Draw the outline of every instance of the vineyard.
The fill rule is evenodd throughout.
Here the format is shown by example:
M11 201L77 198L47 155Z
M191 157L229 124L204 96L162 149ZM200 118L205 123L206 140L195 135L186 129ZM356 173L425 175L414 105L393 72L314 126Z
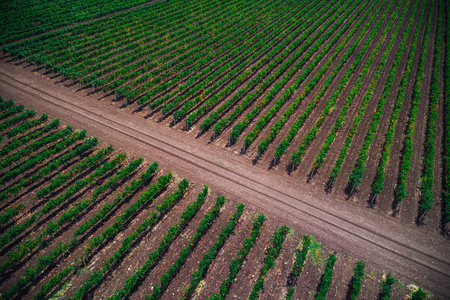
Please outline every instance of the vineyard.
M335 195L351 198L368 206L418 224L428 224L443 231L447 231L450 218L450 204L447 196L448 178L446 155L448 140L445 120L449 120L447 104L440 95L444 95L444 63L448 67L448 52L443 51L448 33L448 8L444 1L388 0L311 1L228 1L207 0L194 2L177 0L157 2L108 17L46 33L4 47L3 52L36 65L34 71L59 74L61 81L71 86L77 84L89 94L131 109L136 114L187 132L206 143L212 143L247 156L252 162L266 168L279 170L297 178L300 184L307 182Z
M441 0L245 0L122 0L20 1L4 0L0 5L0 52L0 299L62 298L79 299L223 299L227 298L302 299L426 299L430 292L404 281L413 278L436 285L439 298L448 287L449 252L442 250L450 235L450 46L450 2ZM401 260L415 265L391 269ZM77 128L87 128L107 144ZM282 214L288 206L293 213Z
M249 299L265 298L270 299L279 298L294 299L308 295L317 299L345 297L368 299L382 293L384 300L414 293L424 300L428 292L398 288L390 274L377 274L381 283L368 275L364 262L353 262L351 258L327 250L311 236L299 234L285 225L280 227L276 221L214 193L207 187L179 178L173 173L160 169L157 162L150 163L140 158L133 158L88 136L86 132L60 125L58 120L49 120L46 114L38 117L34 111L19 122L10 122L25 114L23 106L18 106L11 100L0 99L1 116L10 115L2 119L1 146L2 167L0 173L2 183L0 224L2 233L0 240L1 299L45 299L51 297L78 299L105 297L109 299L131 298L136 299L222 299L239 295L248 295Z

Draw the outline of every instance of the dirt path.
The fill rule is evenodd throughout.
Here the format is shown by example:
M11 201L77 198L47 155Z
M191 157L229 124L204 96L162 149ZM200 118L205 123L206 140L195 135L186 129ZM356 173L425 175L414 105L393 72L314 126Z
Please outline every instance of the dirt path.
M346 253L384 270L392 270L393 274L404 281L418 283L431 291L440 298L450 294L450 264L449 241L441 236L430 234L421 228L389 218L342 201L336 201L335 196L325 195L321 191L300 183L286 175L270 173L258 166L252 167L248 159L240 157L229 151L199 142L180 132L132 115L131 109L122 111L106 102L98 101L93 97L86 97L74 92L78 87L68 88L58 85L42 76L37 76L22 67L0 61L0 96L16 101L36 110L40 113L47 112L50 118L60 118L63 124L71 124L76 128L86 128L90 134L99 137L103 142L112 143L116 149L126 149L129 154L143 157L150 161L157 160L164 169L173 170L178 174L195 182L208 185L217 192L237 201L241 201L266 214L280 219L296 231L310 233L337 251Z

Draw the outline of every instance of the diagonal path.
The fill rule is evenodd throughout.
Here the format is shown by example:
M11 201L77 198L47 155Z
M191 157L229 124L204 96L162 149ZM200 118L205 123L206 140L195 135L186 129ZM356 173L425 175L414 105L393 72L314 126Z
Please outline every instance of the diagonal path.
M0 96L13 99L17 102L42 113L47 112L51 118L60 118L63 124L70 124L77 128L86 128L90 135L96 136L105 142L112 143L116 149L126 149L129 154L143 157L150 161L157 160L163 168L175 171L179 176L188 178L197 183L207 185L217 192L224 194L229 198L246 203L300 232L311 234L334 249L362 260L384 270L391 270L394 276L404 281L420 284L440 298L450 294L450 242L440 236L427 233L423 228L419 228L414 225L400 223L395 219L380 215L373 211L355 206L343 201L337 201L331 196L315 190L301 182L296 182L293 178L253 166L249 160L224 149L200 143L183 133L133 115L92 97L85 97L53 82L42 76L37 76L22 68L0 61Z

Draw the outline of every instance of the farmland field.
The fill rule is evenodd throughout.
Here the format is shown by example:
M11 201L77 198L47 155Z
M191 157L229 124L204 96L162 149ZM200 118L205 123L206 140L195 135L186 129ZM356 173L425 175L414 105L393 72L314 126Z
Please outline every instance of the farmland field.
M216 1L155 3L124 13L53 32L4 47L5 52L36 64L42 72L50 71L62 74L62 81L78 82L100 98L132 106L142 116L187 131L192 135L247 155L253 162L272 169L285 170L302 184L306 181L317 186L324 185L325 191L354 198L395 215L403 208L405 218L421 224L426 220L441 229L447 226L450 216L446 198L436 202L442 195L443 153L444 118L443 85L443 70L444 2L436 1L285 1L253 2L231 1L217 5Z
M436 249L448 242L450 227L450 47L446 47L450 34L449 3L442 0L367 0L301 1L256 0L144 1L137 0L51 1L53 5L37 0L20 2L6 1L0 5L4 31L0 36L3 54L0 63L0 96L14 98L37 111L55 106L54 118L67 111L69 124L77 119L69 113L81 115L75 126L92 129L102 139L117 142L124 132L133 137L118 143L128 152L152 134L153 141L161 141L167 158L162 155L166 169L208 170L203 163L213 157L230 158L228 165L218 158L214 163L249 174L236 179L221 167L213 166L212 176L192 174L199 182L186 188L188 203L194 203L194 189L198 195L203 179L212 182L222 176L223 180L210 187L236 193L245 188L264 195L260 188L282 183L296 191L301 189L331 216L335 208L355 209L355 220L380 229L369 218L375 216L398 228L410 230L437 240ZM41 285L53 281L59 287L48 291L81 298L99 298L102 293L121 293L120 287L107 285L113 273L132 277L137 267L115 262L103 265L104 278L94 271L127 236L116 231L140 228L134 218L114 229L113 247L106 241L91 239L126 212L125 208L115 208L107 220L92 228L92 234L79 236L74 233L81 219L60 232L58 218L83 205L97 205L95 200L85 204L73 204L81 199L57 190L54 197L67 197L68 201L43 220L40 211L48 205L40 202L31 208L26 202L40 195L18 193L34 179L39 180L40 169L26 160L32 153L52 149L59 139L76 144L90 143L92 154L106 147L69 126L53 134L57 125L45 132L45 142L21 141L9 136L11 131L26 139L28 128L50 123L47 118L5 99L1 101L0 130L6 130L1 141L0 196L13 199L1 209L12 232L17 235L6 241L8 232L1 237L8 252L23 240L40 247L27 258L18 258L19 269L4 269L14 275L3 283L2 291L14 286L28 264L39 266L41 255L52 255L47 246L68 249L71 260L63 260L38 271L40 278L25 292L16 289L17 293L37 293ZM143 271L152 283L179 273L168 268L183 246L196 248L194 224L186 223L191 230L182 241L174 240L177 249L161 269ZM271 231L286 236L285 229L270 221L276 214L277 202L272 204L251 206L252 215L262 207L269 220ZM139 298L152 293L170 299L170 293L179 292L185 284L166 285L161 280L161 286L132 296ZM122 183L114 183L115 193L140 176L151 163L140 161ZM286 274L274 280L284 288L260 294L263 298L286 297L289 286ZM309 287L312 294L293 297L320 297L322 285L313 282L321 278L316 274ZM123 160L100 175L105 183L116 168L133 161L124 154ZM323 275L333 271L334 258L328 254L320 268ZM334 288L339 298L352 297L348 283ZM28 222L36 223L37 232L15 230ZM224 207L230 217L237 204L227 199ZM212 212L218 193L206 200L207 210ZM82 280L100 280L81 293ZM237 285L249 295L257 295L261 290L251 292L251 286ZM169 191L175 190L180 179L171 177ZM75 177L73 185L82 184L90 175ZM197 298L212 297L218 290L214 292L206 289ZM161 201L168 192L164 189L154 200ZM446 251L440 261L447 264L450 252ZM239 180L258 177L253 185ZM142 181L155 183L157 173ZM56 171L52 169L46 177L49 184ZM60 284L56 272L69 279ZM238 201L257 203L242 195ZM119 152L110 149L109 162ZM382 234L394 240L396 231ZM92 191L99 180L89 179L86 183L93 184ZM4 249L1 262L11 256ZM114 202L108 193L101 201ZM301 239L290 230L287 237ZM94 216L96 208L82 213ZM329 244L328 234L318 235ZM139 199L138 193L133 193L129 199ZM247 208L242 216L251 219ZM357 273L355 261L349 268ZM278 213L285 224L288 217ZM175 163L184 154L182 165ZM419 235L413 240L422 246ZM326 204L329 198L339 204ZM156 224L164 219L147 220ZM162 239L162 230L154 238ZM405 297L405 289L396 296ZM145 257L136 259L144 265ZM21 175L29 168L29 175ZM148 217L163 218L157 214Z
M34 114L24 117L25 122L19 125L10 117L2 122L1 179L2 183L0 224L3 234L0 240L1 299L25 298L43 299L53 296L73 299L96 298L120 299L125 298L178 299L201 298L221 299L226 296L247 294L251 299L262 298L271 299L290 296L294 299L300 297L343 297L347 294L356 297L371 298L382 292L387 297L398 297L413 293L406 289L398 288L393 277L344 255L326 249L312 236L300 234L278 222L219 195L208 187L184 179L169 171L161 170L157 162L151 163L115 150L112 145L101 145L98 140L87 136L86 131L75 130L70 126L61 126L59 120L50 120L46 114L39 116L32 110L25 110ZM0 108L3 112L22 106L0 99Z

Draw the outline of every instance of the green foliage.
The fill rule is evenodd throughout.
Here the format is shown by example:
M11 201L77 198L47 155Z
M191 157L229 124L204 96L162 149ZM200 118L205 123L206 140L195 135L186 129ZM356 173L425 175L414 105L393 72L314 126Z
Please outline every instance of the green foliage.
M97 146L98 142L97 138L88 138L85 143L79 146L75 149L64 155L52 161L52 162L41 168L34 174L31 176L26 178L22 178L19 182L0 193L0 201L10 198L11 194L16 194L25 187L40 181L47 175L53 171L56 170L74 158L81 155L96 146ZM101 161L113 151L113 146L108 147L99 150L97 154L93 156L89 156L76 166L80 166L87 163L89 166L89 161L92 162L97 163ZM44 189L40 189L37 193L36 197L38 198L39 193Z
M47 159L60 152L66 149L78 141L83 140L86 136L86 130L79 132L77 132L67 139L57 142L54 147L45 150L35 155L20 165L6 172L2 178L0 178L0 186L10 181L20 175L23 174L30 169L43 162Z
M301 273L305 265L307 258L308 253L312 245L312 241L310 236L304 236L303 238L302 236L303 245L301 251L299 250L301 249L296 249L296 254L293 267L289 276L288 282L288 286L293 287L295 284L297 278Z
M16 106L15 103L10 100L9 103L10 105L6 111L0 113L0 120L3 120L9 118L9 117L19 113L23 112L25 108L23 107L25 106L21 105ZM8 106L5 103L4 107ZM12 106L11 104L12 102Z
M450 47L446 46L445 49L445 73L444 77L445 81L445 89L444 93L445 97L444 104L444 153L443 158L444 162L443 167L444 171L443 188L442 195L443 193L443 198L444 208L442 212L443 223L444 229L450 222ZM449 46L450 40L450 17L449 6L447 2L445 5L445 12L446 18L445 22L446 26L445 33L445 44Z
M281 250L282 245L290 228L284 225L276 230L273 235L271 241L272 245L267 249L267 254L264 260L264 265L260 272L259 276L249 296L249 299L259 299L259 292L263 287L266 275L273 268L275 264L275 260L278 256Z
M391 297L392 292L391 290L391 286L398 281L394 279L389 272L383 280L381 284L382 289L380 293L379 298L381 300L389 300Z
M325 270L322 276L321 281L319 285L317 294L315 298L317 300L325 300L327 294L329 289L329 287L332 281L333 275L333 270L334 264L336 260L336 256L333 254L331 254L328 259L326 265Z
M21 137L22 138L12 140L11 142L0 150L0 157L5 155L14 150L21 145L25 144L30 141L38 138L43 135L43 134L52 130L59 127L59 119L56 119L42 129L28 135Z
M291 36L297 35L298 31L303 33L289 45L283 43L272 50L268 55L278 54L272 58L268 67L261 70L258 75L254 78L230 100L225 103L217 110L215 115L219 115L221 112L235 104L240 95L244 94L252 88L252 86L257 85L256 90L246 96L245 99L241 100L233 112L219 121L214 128L215 135L222 133L225 127L234 122L239 115L248 107L272 84L285 72L292 66L297 59L301 58L280 81L276 83L267 96L254 107L251 112L246 114L245 119L237 124L233 129L230 135L230 141L232 144L236 142L242 131L251 121L257 115L261 112L264 107L301 68L317 50L319 46L323 44L342 23L345 18L350 14L349 3L339 8L337 12L327 6L323 7L315 16L319 16L324 9L328 10L317 20L313 17L311 18L313 11L307 7L303 8L305 12L297 22L302 22L300 27ZM349 9L329 31L324 31L347 9ZM315 43L313 49L309 50L306 56L302 56L308 48L319 36L321 40ZM340 36L333 39L334 43L338 40ZM328 22L320 26L325 19ZM308 28L308 24L315 23ZM352 8L357 7L355 3ZM289 92L295 90L290 88ZM203 125L203 130L207 127ZM343 28L340 33L345 31Z
M423 170L421 178L421 187L422 191L420 200L419 201L419 213L418 218L420 219L427 211L433 207L433 192L432 192L434 177L433 169L434 165L435 143L435 137L436 123L438 112L439 92L440 94L439 81L439 73L441 65L441 59L440 61L442 43L443 11L441 2L438 2L438 12L439 12L437 25L437 29L435 37L435 42L433 58L433 70L431 76L431 82L429 96L429 102L427 126L425 141L425 147L422 162L423 166Z
M189 205L187 209L182 213L180 221L176 225L169 227L168 231L162 239L156 250L150 253L147 260L142 267L135 272L135 274L127 279L123 287L113 295L106 299L122 299L130 295L142 282L146 275L163 256L170 245L181 232L200 209L206 198L209 190L208 187L204 186L197 199L192 205Z
M329 188L336 179L340 173L343 162L348 152L348 150L356 133L368 104L372 99L373 93L377 83L381 76L382 71L384 70L388 55L390 54L390 50L395 40L399 28L398 23L402 20L405 13L405 8L402 15L399 19L395 28L394 33L391 37L387 49L383 54L377 70L370 84L358 111L357 115L353 120L352 125L345 140L345 143L342 147L339 155L329 175ZM326 142L319 155L324 155L329 149L334 138L328 136ZM361 169L355 170L355 172L352 176L352 181L358 182L362 176ZM392 16L397 16L400 8L398 3ZM315 160L320 164L323 163L324 157ZM389 28L391 25L395 18L391 17L389 23ZM381 18L384 19L389 10L387 10ZM376 27L378 28L381 24L377 23ZM391 1L390 6L393 4Z
M67 139L71 137L73 133L73 129L71 126L67 126L64 130L54 133L44 138L34 142L30 144L24 148L10 155L3 159L0 163L0 169L10 166L14 163L18 163L23 158L52 143L61 139Z
M47 121L48 117L48 115L47 114L43 114L40 118L29 121L26 122L12 129L7 133L7 138L11 138L19 134L25 133L27 131Z
M0 24L5 27L0 36L0 45L7 44L25 38L41 34L58 28L75 24L84 21L98 18L112 13L117 12L146 3L144 0L122 1L115 0L111 1L101 0L90 1L82 0L76 0L69 6L65 6L66 2L61 0L50 2L40 0L31 2L27 1L16 2L6 1L0 6L2 11L9 12L4 14ZM168 4L156 2L146 10L156 13L159 7L164 8ZM118 15L126 17L127 12ZM33 38L35 42L41 40L38 38ZM61 30L66 33L71 30ZM45 34L52 36L52 32ZM5 47L7 52L10 49Z
M254 244L266 219L266 218L263 214L258 215L253 223L253 228L250 237L244 240L242 248L238 250L237 257L233 260L232 260L229 266L230 273L228 277L225 279L220 288L220 292L214 295L209 299L224 299L228 293L230 288L242 266L247 256Z
M8 119L4 122L0 124L0 131L2 131L18 123L27 119L35 116L36 114L37 113L33 110L28 110L27 108L27 110L19 115L13 117Z
M271 60L288 45L288 41L292 41L295 34L291 35L284 41L280 43L285 46L279 45L275 46L276 36L285 33L286 26L291 30L301 23L309 13L305 7L301 12L297 12L294 18L289 18L287 23L280 22L276 17L264 18L264 16L269 16L274 13L281 15L285 13L289 2L277 5L273 2L263 10L257 14L264 14L259 16L255 23L262 30L267 22L274 21L273 27L277 29L264 37L265 31L256 35L250 35L246 38L252 43L248 43L246 47L237 49L245 55L231 56L235 59L224 64L221 68L193 87L192 92L199 90L202 91L201 95L185 102L181 108L174 112L173 116L175 121L182 119L196 104L203 102L202 105L189 115L186 119L186 124L192 125L208 112L221 100L236 89L265 63ZM253 86L258 83L261 77L267 75L268 69L259 78L253 79L243 88L236 92L232 98L212 113L208 119L204 121L200 127L204 130L214 124L219 116L228 109ZM216 124L216 126L225 126L226 121L224 120ZM212 86L205 88L211 81L215 83ZM256 63L250 67L251 62L257 59ZM255 18L256 16L254 12L250 14ZM179 97L172 102L176 104ZM276 51L270 48L276 46ZM295 20L295 24L289 24ZM301 28L307 28L302 25ZM238 34L243 37L242 33ZM268 51L270 52L264 55Z
M287 300L291 300L294 292L295 290L293 286L289 286L288 289L288 291L285 299Z
M423 300L427 298L428 298L429 294L420 287L419 288L419 289L413 293L412 294L410 299L413 300Z
M321 114L312 128L306 135L303 142L299 146L297 150L291 155L292 164L296 165L300 163L309 146L316 137L323 122L324 122L327 115L332 112L341 93L347 85L351 77L360 63L364 55L367 51L370 43L366 42L361 50L355 58L352 64L344 75L335 91L327 101ZM375 47L370 56L367 60L350 94L346 100L343 111L346 111L352 102L358 91L378 51L387 32L387 29ZM304 113L299 117L299 121L302 122L308 117L314 108L320 101L331 84L334 77L339 72L337 71L331 74L322 88ZM275 159L280 159L287 149L288 146L298 131L298 130L290 132L287 138L276 148L275 155ZM344 63L339 63L338 69L342 67Z
M7 269L12 267L17 262L34 249L42 240L47 235L52 235L63 225L67 222L75 218L81 212L80 205L85 202L81 201L74 206L74 207L64 214L55 222L50 222L45 230L39 235L28 239L17 246L15 251L8 252L8 260L0 264L0 274L3 274ZM0 238L0 242L5 245L11 241L15 237L31 226L45 215L51 212L58 204L62 203L73 195L75 189L70 189L75 186L69 187L69 191L50 201L53 203L48 203L40 210L28 218L21 224L15 225L8 230L2 238ZM122 153L116 156L111 162L107 162L101 166L82 183L79 187L92 181L97 177L114 168L124 160L126 156Z
M206 274L210 265L216 257L220 250L228 239L235 228L238 222L244 211L245 204L239 204L236 211L228 223L226 227L222 228L217 240L210 248L208 252L203 255L203 259L200 261L198 269L192 273L190 283L184 287L184 294L182 299L189 299L190 297L197 287L202 279Z
M135 231L124 239L121 246L107 259L104 260L101 268L94 272L89 277L76 292L72 299L83 299L84 296L106 276L110 268L124 258L131 248L134 241L144 232L161 220L164 213L171 209L174 204L174 201L178 201L183 194L183 191L187 188L184 183L179 185L179 189L168 196L167 200L171 201L173 205L167 206L166 210L161 210L161 204L156 210L160 212L159 216L155 210L151 212L148 218L144 219ZM141 195L140 199L146 198L148 202L153 201L156 194L167 185L162 184L160 183L169 183L164 178ZM101 235L103 238L107 235L109 235L109 239L113 238L118 232L114 233L114 228L119 228L121 224L115 223L104 231ZM92 248L95 243L89 242L80 258L84 265L85 263L86 256ZM123 220L127 213L130 214L131 210L129 210L117 218L117 221ZM166 178L171 178L169 173Z
M17 215L26 208L24 204L20 203L19 204L11 206L4 210L5 211L1 214L0 215L0 224L5 224L9 222L13 217Z
M198 225L195 235L191 238L189 243L181 249L180 253L178 257L174 263L168 268L166 272L162 275L159 286L153 286L153 292L150 296L146 295L146 299L150 299L155 300L160 298L169 285L171 281L177 274L188 258L191 252L193 251L200 241L203 235L205 235L208 230L211 226L214 221L218 216L221 208L225 204L225 199L223 196L219 196L216 201L215 205L211 211L206 214L201 220Z
M327 71L332 65L334 61L355 33L364 22L360 20L357 24L347 35L344 40L336 48L334 53L307 84L297 98L294 99L284 113L271 129L268 135L258 146L258 154L261 155L267 150L270 144L275 138L287 121L293 115L304 100L316 86ZM300 128L316 106L321 97L319 96L310 102L305 110L292 125L287 136L276 149L275 155L275 159L279 159L285 152ZM371 24L375 19L373 15L370 20L365 24L361 32L353 43L339 61L338 65L333 68L332 73L327 78L324 85L319 93L323 94L331 84L332 80L337 76L337 74L354 51ZM262 128L282 106L289 97L284 97L277 102L260 122L259 128ZM314 64L310 64L300 75L297 79L299 83L303 82L320 61L313 60ZM299 158L295 155L291 159L296 162ZM249 145L250 140L247 139L246 145ZM371 37L375 34L371 32ZM369 14L366 12L365 17ZM374 7L375 3L371 6Z
M37 191L36 195L36 199L39 199L50 194L52 192L57 188L61 186L72 178L76 175L88 169L96 166L103 161L110 155L113 150L112 146L99 150L94 156L89 156L83 160L79 163L70 168L66 173L62 174L58 174L56 178L51 180L49 185ZM122 162L126 157L125 153L120 153L115 157L111 163L115 165ZM68 162L67 158L61 162ZM95 139L96 144L99 142Z
M401 58L406 47L406 41L408 37L410 29L415 18L415 14L418 4L416 1L410 16L407 28L404 30L401 44L398 48L387 78L383 91L370 124L361 148L360 149L356 163L352 172L349 176L349 184L354 188L361 183L366 169L366 165L370 147L377 131L383 115L384 114L385 104L388 98L391 97L390 94ZM398 20L395 30L391 37L391 40L396 38L406 12L407 7L405 5L402 15ZM398 110L397 115L401 107L402 101L396 101L396 109ZM392 130L394 130L396 124L393 124ZM387 160L387 157L383 158Z
M398 182L394 194L395 195L394 202L394 207L396 208L406 196L406 179L411 168L413 148L413 137L415 130L415 122L421 97L421 88L422 80L424 77L424 67L427 55L427 50L432 22L430 17L432 12L431 9L428 16L428 20L422 44L419 63L416 75L413 91L413 96L412 103L409 115L407 131L405 136L401 160Z
M398 120L399 115L402 108L402 105L405 100L406 94L406 88L413 64L416 46L420 32L422 27L422 23L425 10L425 6L423 4L420 16L414 34L412 43L408 48L409 53L407 62L401 80L393 110L386 135L380 161L377 170L372 187L371 194L373 195L381 193L385 177L385 168L389 159L391 149ZM412 18L405 32L399 49L406 50L406 41L412 22Z
M358 299L363 278L365 273L364 270L365 266L364 262L360 261L361 262L358 262L355 268L355 272L353 277L352 278L352 285L350 295L350 300L354 300Z
M15 104L13 100L10 100L6 101L2 98L0 97L1 100L0 105L0 111L2 114L5 110L15 106Z

